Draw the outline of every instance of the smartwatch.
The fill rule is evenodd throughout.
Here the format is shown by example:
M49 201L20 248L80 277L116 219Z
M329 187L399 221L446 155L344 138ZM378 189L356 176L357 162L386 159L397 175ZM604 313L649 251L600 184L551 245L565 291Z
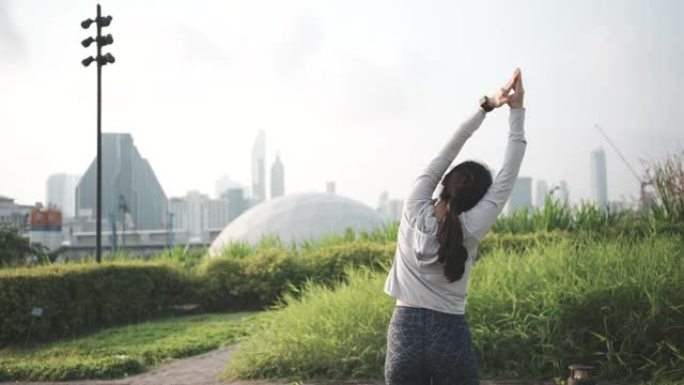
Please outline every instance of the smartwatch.
M491 106L489 102L489 98L485 95L480 98L480 106L485 112L489 112L493 110L495 108Z

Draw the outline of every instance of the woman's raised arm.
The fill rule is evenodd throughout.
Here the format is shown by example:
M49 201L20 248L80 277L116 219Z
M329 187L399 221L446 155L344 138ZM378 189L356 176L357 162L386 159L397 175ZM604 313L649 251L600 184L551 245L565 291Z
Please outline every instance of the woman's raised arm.
M501 212L510 195L517 178L521 163L525 153L526 147L524 124L525 110L523 106L524 90L522 84L522 77L520 73L514 87L515 93L509 97L508 103L511 108L509 120L510 127L508 137L508 141L505 151L504 161L501 169L497 175L494 182L480 202L465 214L464 226L467 232L480 241L494 223Z

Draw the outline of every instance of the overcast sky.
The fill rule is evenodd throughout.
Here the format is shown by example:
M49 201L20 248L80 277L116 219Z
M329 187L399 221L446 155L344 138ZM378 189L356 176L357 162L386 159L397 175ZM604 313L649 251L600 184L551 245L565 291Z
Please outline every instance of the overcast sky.
M573 201L590 198L590 151L602 145L606 151L610 200L629 199L638 196L638 183L593 125L599 123L638 171L643 159L656 159L684 147L684 127L681 109L684 81L684 2L680 1L362 1L102 1L103 11L115 18L106 32L114 34L115 44L108 48L118 60L103 70L103 131L131 133L142 156L148 159L168 196L180 196L190 189L214 194L214 182L223 175L251 185L250 154L254 138L262 128L266 133L268 174L277 150L285 166L287 192L324 191L326 180L336 180L338 193L375 206L381 191L388 190L392 198L402 198L416 176L464 118L476 109L478 98L501 85L517 65L523 69L526 91L528 149L520 174L553 183L567 179ZM95 1L0 0L0 193L27 204L44 200L46 178L55 173L83 174L95 155L95 67L83 68L79 62L95 50L81 48L80 41L95 31L80 29L80 21L95 14ZM501 163L507 128L507 107L490 115L457 160L477 159L496 169Z

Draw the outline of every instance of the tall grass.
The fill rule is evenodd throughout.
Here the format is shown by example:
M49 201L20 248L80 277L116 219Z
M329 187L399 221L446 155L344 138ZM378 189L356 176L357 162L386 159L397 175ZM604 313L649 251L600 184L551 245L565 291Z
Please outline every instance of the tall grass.
M664 221L661 217L651 213L641 213L632 209L610 207L603 209L590 202L583 202L575 207L547 196L544 206L540 208L524 208L499 217L492 229L495 233L522 234L528 233L560 231L615 237L627 233L638 236L651 235L655 233L667 233L684 234L683 222Z
M653 206L654 215L659 218L674 222L684 223L684 149L680 153L676 153L668 156L662 161L652 163L649 168L649 175L652 183L655 188L658 198L657 204Z
M228 364L227 378L281 378L296 379L321 378L337 380L355 378L377 378L379 368L384 359L385 333L394 301L381 293L381 282L384 278L367 270L353 270L348 272L348 282L334 290L322 285L309 284L300 296L290 294L285 296L283 303L276 310L260 316L261 326L240 348Z
M601 377L683 378L684 373L684 244L681 237L661 236L644 239L618 238L609 241L584 238L556 240L515 251L495 247L476 264L470 283L468 313L476 351L485 377L550 378L567 376L567 364L579 362L597 365ZM351 273L348 283L335 290L315 285L309 286L301 297L289 296L279 309L265 316L262 329L247 341L229 364L228 377L309 379L314 378L381 378L385 351L385 336L393 301L382 292L385 274Z

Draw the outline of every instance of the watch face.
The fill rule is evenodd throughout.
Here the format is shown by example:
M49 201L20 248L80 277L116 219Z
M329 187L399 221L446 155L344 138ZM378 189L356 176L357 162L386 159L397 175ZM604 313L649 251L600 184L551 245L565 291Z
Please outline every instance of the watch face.
M494 108L489 105L487 96L483 96L480 100L480 106L485 112L489 112L493 110L493 109Z

